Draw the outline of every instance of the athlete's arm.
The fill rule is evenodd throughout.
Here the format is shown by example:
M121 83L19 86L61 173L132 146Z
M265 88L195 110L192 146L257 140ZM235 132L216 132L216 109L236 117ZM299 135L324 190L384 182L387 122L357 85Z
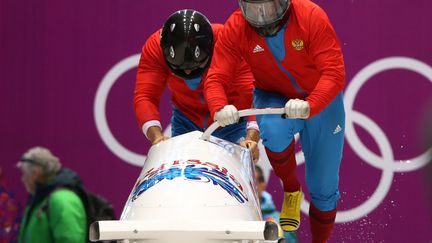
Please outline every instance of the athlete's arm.
M234 104L240 109L248 109L253 107L253 87L254 78L249 65L243 60L237 69L236 74L234 78L231 82L234 86L235 94L236 92ZM256 116L249 116L248 119L246 135L245 139L239 144L242 146L250 149L252 156L254 162L257 162L259 157L258 143L260 139L260 134L258 126L256 122ZM227 97L230 99L233 97Z
M342 91L345 81L345 70L342 52L340 45L335 32L326 14L321 8L318 7L313 10L310 25L310 41L309 52L317 67L321 75L320 79L315 88L307 98L310 105L310 116L316 115L329 105L334 98Z
M149 128L156 127L160 130L162 129L160 122L159 103L161 95L162 95L166 85L166 80L169 73L165 63L164 62L162 52L159 45L158 38L158 32L151 36L143 47L141 56L137 72L134 96L134 107L137 120L145 135L150 139L149 135L152 137L159 137L158 134L148 134Z
M225 106L230 104L226 93L226 89L228 86L228 82L234 81L236 69L242 60L239 47L238 39L239 39L237 27L234 22L236 22L231 16L220 33L215 45L212 63L208 72L204 85L204 92L209 108L211 116L214 117L214 114Z

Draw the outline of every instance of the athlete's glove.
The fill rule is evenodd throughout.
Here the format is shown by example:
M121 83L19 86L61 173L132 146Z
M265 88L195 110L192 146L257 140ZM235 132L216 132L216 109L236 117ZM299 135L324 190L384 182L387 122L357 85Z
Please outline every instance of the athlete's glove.
M286 103L285 108L285 114L287 118L295 118L306 119L309 117L310 113L310 106L308 102L303 100L297 99L291 99Z
M215 113L215 120L218 121L220 126L224 127L238 122L239 120L239 115L238 111L235 106L231 105L227 105L222 108L222 109Z

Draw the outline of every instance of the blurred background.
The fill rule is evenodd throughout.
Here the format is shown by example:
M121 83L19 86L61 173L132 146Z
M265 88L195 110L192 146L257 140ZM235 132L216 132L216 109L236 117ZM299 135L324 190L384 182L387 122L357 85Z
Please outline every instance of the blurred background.
M61 159L63 165L78 172L88 189L108 198L114 204L118 217L137 177L150 145L136 123L132 102L136 68L142 45L151 34L160 28L167 17L177 9L192 8L205 14L211 22L223 23L238 6L235 0L210 1L206 0L160 1L152 0L86 0L64 1L0 0L0 167L15 198L21 205L25 205L27 195L20 179L20 171L14 167L25 150L36 145L45 146ZM331 242L432 242L432 189L430 156L432 120L432 61L431 0L404 1L400 0L315 0L329 15L343 47L347 75L345 97L347 117L346 142L340 176L341 200L339 206L340 211ZM260 163L264 169L269 185L267 189L273 196L277 207L281 207L281 186L263 157ZM160 105L163 126L168 127L171 114L170 94L166 91ZM299 241L310 239L307 215L303 214L302 225L298 233ZM300 152L298 173L304 185L304 169Z

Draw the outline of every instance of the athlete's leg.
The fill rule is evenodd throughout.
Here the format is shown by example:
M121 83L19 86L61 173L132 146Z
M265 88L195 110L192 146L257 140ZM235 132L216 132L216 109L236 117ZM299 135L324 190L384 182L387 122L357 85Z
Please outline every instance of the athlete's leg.
M306 166L306 182L311 195L310 220L313 242L324 242L330 237L336 214L339 195L338 185L339 181L339 169L342 157L344 138L345 116L342 94L340 94L321 113L311 118L306 120L305 128L300 132L302 148L305 156Z
M273 169L274 169L276 175L283 180L283 187L285 192L292 192L300 190L300 184L297 178L296 174L296 170L295 151L294 152L295 144L293 139L289 146L283 151L278 153L274 152L267 148L265 148L266 152Z
M304 125L304 121L297 119L285 119L280 115L266 115L262 116L257 116L257 121L260 128L260 133L263 143L267 150L276 153L280 153L286 150L293 140L294 134L300 131ZM284 96L277 93L264 91L265 90L255 89L254 92L254 108L280 107L284 107L288 99Z
M302 196L299 183L296 174L296 165L294 147L294 134L303 128L304 120L296 120L284 119L279 115L266 115L264 116L257 116L257 121L260 128L262 140L266 150L267 155L275 173L283 181L284 191L284 201L281 213L280 220L282 228L286 231L294 231L299 227L300 221L300 204ZM285 103L289 99L277 93L267 92L257 89L254 91L254 105L256 108L279 107L284 107Z

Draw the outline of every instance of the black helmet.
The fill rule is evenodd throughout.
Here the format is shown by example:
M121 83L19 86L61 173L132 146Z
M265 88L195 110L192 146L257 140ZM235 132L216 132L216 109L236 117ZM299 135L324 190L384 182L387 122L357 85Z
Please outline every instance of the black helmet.
M210 23L206 17L198 11L188 9L178 11L171 15L166 21L162 30L160 44L167 64L174 74L185 79L197 78L203 74L210 64L214 45L213 31ZM184 70L190 70L191 72L187 75Z
M262 36L274 36L282 27L286 22L288 18L289 14L288 9L290 5L291 0L238 0L243 15L249 24L254 28L256 32Z

